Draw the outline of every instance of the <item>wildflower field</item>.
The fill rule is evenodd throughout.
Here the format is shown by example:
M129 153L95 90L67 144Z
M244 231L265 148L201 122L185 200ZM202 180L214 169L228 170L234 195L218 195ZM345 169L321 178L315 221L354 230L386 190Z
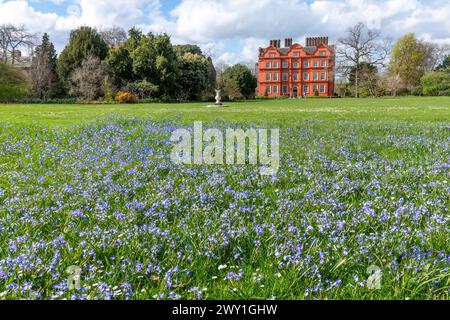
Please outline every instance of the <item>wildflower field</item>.
M450 239L449 186L450 98L399 98L395 99L318 99L232 103L229 108L207 109L204 103L164 105L62 106L38 105L0 105L0 299L448 299L450 288ZM202 121L210 127L280 128L280 169L276 177L261 177L257 166L181 166L170 162L170 133L177 128L192 128L192 121ZM69 291L67 280L70 265L81 268L81 288ZM378 268L381 276L379 289L368 286L371 266Z

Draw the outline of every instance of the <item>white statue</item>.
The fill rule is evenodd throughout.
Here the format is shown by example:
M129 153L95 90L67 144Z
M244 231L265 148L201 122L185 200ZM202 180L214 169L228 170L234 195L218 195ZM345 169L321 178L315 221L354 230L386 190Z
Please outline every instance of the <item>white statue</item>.
M216 95L215 97L216 101L215 105L219 105L218 106L222 105L221 100L221 89L216 89L215 92L216 90Z

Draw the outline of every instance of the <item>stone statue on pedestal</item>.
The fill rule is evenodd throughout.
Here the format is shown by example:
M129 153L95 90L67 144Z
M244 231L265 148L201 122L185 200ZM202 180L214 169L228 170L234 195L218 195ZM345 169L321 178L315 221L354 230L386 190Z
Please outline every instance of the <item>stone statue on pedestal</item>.
M215 98L216 102L215 104L216 106L220 106L222 105L221 100L221 89L216 89L215 92L216 90L216 94Z

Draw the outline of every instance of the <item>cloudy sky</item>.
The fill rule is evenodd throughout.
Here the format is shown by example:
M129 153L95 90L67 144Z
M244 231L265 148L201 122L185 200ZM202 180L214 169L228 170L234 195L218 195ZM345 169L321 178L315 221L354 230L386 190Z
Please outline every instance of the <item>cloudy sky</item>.
M87 25L104 28L115 25L128 29L132 26L137 26L146 31L169 33L175 43L196 43L213 55L216 61L224 63L252 62L256 59L258 46L267 46L269 39L291 37L297 42L303 43L306 36L318 36L327 35L335 42L348 27L360 21L364 22L372 28L379 29L385 35L395 39L407 32L415 32L418 37L428 40L444 43L450 43L450 0L256 0L27 0L0 0L0 24L5 23L24 24L29 30L41 34L48 31L59 52L64 47L70 30L81 25Z

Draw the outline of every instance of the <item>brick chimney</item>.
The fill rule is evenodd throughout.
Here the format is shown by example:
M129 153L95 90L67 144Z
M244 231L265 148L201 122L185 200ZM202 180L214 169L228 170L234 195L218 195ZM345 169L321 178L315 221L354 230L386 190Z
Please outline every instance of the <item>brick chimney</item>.
M318 46L322 44L327 45L328 45L328 37L310 37L306 38L306 46Z
M270 40L270 46L277 48L280 48L281 42L280 40Z
M292 38L286 38L285 41L285 46L286 48L290 48L291 47L293 43Z

